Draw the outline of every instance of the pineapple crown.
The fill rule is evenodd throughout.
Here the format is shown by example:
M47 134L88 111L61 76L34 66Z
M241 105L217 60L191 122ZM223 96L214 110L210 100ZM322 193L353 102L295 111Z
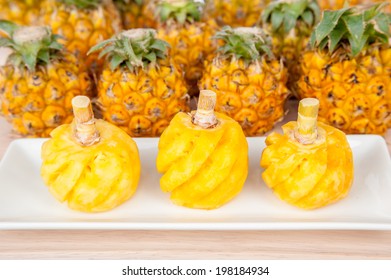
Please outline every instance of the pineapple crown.
M45 26L30 26L32 27L19 26L9 21L4 20L0 20L0 30L4 31L10 37L6 38L0 38L0 47L9 47L13 52L7 57L7 63L14 65L16 67L27 67L28 70L34 72L38 64L39 65L46 65L54 58L58 56L58 53L64 48L61 44L57 42L59 35L53 35L51 29Z
M133 72L139 67L143 68L149 65L155 65L158 59L166 59L166 54L169 44L162 40L156 38L156 31L153 29L146 29L141 28L137 29L132 29L122 32L110 39L100 42L89 50L88 54L98 51L100 51L99 58L105 56L109 62L110 68L113 71L119 67L126 67Z
M203 5L204 7L204 2L199 0L162 0L158 5L157 9L158 17L161 22L165 22L169 20L169 19L173 19L179 23L183 24L187 21L191 22L195 21L199 21L201 20Z
M262 13L261 18L263 25L270 25L271 31L272 33L277 34L286 35L299 24L303 24L309 28L312 29L319 20L320 16L320 8L316 0L277 0L279 1L274 1L267 5L265 9Z
M389 27L390 23L390 17L381 11L387 3L373 5L349 7L334 11L324 11L322 19L313 31L310 41L312 48L316 48L321 50L326 49L331 54L340 47L350 46L350 52L353 57L358 55L362 50L371 45L376 43L387 44L390 36Z
M273 57L271 49L271 44L270 39L260 28L254 27L246 27L232 28L228 26L224 26L221 31L217 32L213 38L223 40L223 45L216 51L224 57L229 58L243 59L246 63L250 63L259 59L263 56L266 55L271 58Z
M60 2L70 6L74 6L80 9L93 9L98 7L102 2L102 0L60 0Z

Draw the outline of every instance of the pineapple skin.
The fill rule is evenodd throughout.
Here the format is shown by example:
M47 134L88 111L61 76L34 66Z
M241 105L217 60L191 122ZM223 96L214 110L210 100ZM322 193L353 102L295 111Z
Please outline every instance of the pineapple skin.
M347 196L352 185L354 172L352 151L344 133L339 130L318 121L318 127L325 132L325 141L319 143L308 145L303 145L292 139L296 126L296 122L289 122L283 126L283 135L274 132L266 138L266 149L263 151L260 164L265 170L262 174L262 177L268 187L282 200L297 207L308 210L322 207L340 200Z
M36 24L39 18L40 12L39 6L40 2L39 0L0 0L0 20L8 20L20 25L32 25Z
M75 56L68 53L62 53L61 58L54 60L46 66L39 66L35 72L31 73L26 69L21 70L11 65L0 67L0 111L13 126L13 128L18 134L31 137L48 137L51 131L56 127L62 124L70 123L73 118L71 101L74 96L81 95L92 96L92 83L87 72L80 67Z
M168 42L171 47L169 51L172 58L179 69L184 72L185 78L188 86L189 94L194 95L198 94L197 84L201 77L204 70L204 60L209 59L217 48L217 44L211 38L217 30L218 26L214 20L209 20L206 22L198 22L186 23L183 25L178 24L171 20L160 25L157 30L158 32L158 37Z
M94 72L99 72L103 64L103 60L98 59L98 54L94 53L87 56L87 53L91 47L104 40L108 39L122 29L121 18L119 12L111 0L106 0L102 1L102 5L93 9L79 9L75 7L67 5L55 0L44 0L41 4L41 18L40 23L51 27L54 34L60 35L65 38L59 40L69 51L75 54L82 59L87 69L91 69Z
M110 210L120 205L126 201L135 193L139 181L141 168L138 149L133 139L120 129L102 120L96 120L96 127L100 134L100 141L89 147L84 147L76 142L71 124L62 125L51 132L51 139L43 143L41 156L42 158L41 175L53 196L60 202L67 202L70 209L85 212L101 212Z
M161 136L158 147L157 170L164 175L160 178L160 186L163 192L170 192L170 198L174 204L191 208L206 209L214 209L220 207L234 198L242 189L248 173L248 144L240 126L232 119L222 114L215 113L219 122L215 128L203 129L192 123L192 118L189 114L178 113L173 119L168 127Z
M98 105L102 112L104 119L118 126L128 133L131 137L153 137L160 136L163 131L177 112L182 111L187 112L190 110L186 84L182 75L169 59L157 61L158 67L148 66L144 69L139 69L135 72L131 72L125 68L119 68L112 72L107 64L98 82Z
M156 0L146 0L142 1L141 5L137 3L133 0L126 1L122 0L113 2L117 2L117 6L121 14L122 21L124 29L126 30L134 28L156 28L157 24L154 13L154 9L156 8Z
M205 18L209 19L211 18L216 19L217 23L221 26L228 25L232 27L251 27L257 24L258 20L263 8L271 0L253 0L249 1L243 0L234 0L230 1L226 0L211 0L207 1L206 10L206 14Z
M304 54L301 61L301 76L298 84L300 97L315 97L320 100L319 121L329 124L349 134L376 134L383 135L391 125L391 79L389 75L391 71L391 48L374 46L354 58L343 59L346 53L341 49L331 57L326 53L319 51L309 51Z
M237 60L227 60L216 57L210 62L206 62L205 71L203 77L200 82L200 89L210 89L216 92L217 96L217 101L215 110L225 114L232 118L240 124L246 136L255 136L262 135L273 128L274 124L282 119L284 115L284 104L289 92L286 86L288 77L287 70L280 61L276 60L267 61L262 60L246 65L241 59Z

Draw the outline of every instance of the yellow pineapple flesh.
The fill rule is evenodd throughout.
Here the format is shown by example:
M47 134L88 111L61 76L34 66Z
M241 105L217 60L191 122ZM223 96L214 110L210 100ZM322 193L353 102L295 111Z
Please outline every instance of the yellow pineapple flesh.
M79 211L88 212L99 212L111 210L125 202L135 193L140 176L141 166L137 147L133 139L120 129L102 120L94 120L91 109L84 106L90 103L82 98L88 98L79 96L73 100L75 112L75 118L72 125L68 124L56 128L51 134L51 138L43 144L41 154L42 160L41 175L50 192L59 202L67 202L69 208Z
M298 122L289 122L283 126L283 135L275 132L266 137L266 147L262 154L260 165L264 170L262 177L268 187L282 200L297 207L309 210L319 208L338 201L347 196L352 185L354 172L352 151L344 133L337 129L316 121L317 110L311 107L319 105L318 100L309 98L302 100L300 105L307 104L303 106L308 108L299 108Z
M179 113L175 116L168 127L163 133L159 141L158 154L156 162L158 171L163 174L160 180L160 186L162 191L170 193L170 198L174 204L192 208L207 209L214 209L222 206L238 195L242 189L248 173L248 147L246 139L240 126L232 119L223 114L213 112L213 108L216 102L216 96L214 92L208 91L201 91L197 111L191 114Z

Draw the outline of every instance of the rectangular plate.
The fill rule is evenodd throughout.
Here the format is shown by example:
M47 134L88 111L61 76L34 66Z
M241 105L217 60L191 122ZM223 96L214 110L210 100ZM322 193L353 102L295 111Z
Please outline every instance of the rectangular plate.
M351 135L348 139L354 153L355 175L354 183L348 197L335 204L316 210L306 211L290 206L277 198L261 179L262 170L259 166L260 156L265 146L264 137L248 138L250 161L249 175L243 190L234 200L219 209L210 211L191 209L173 205L169 199L169 195L161 191L159 185L160 176L156 170L155 163L158 139L154 138L135 139L139 147L142 164L142 174L138 189L134 197L119 207L106 213L92 214L81 213L68 209L66 204L61 204L52 197L40 177L40 154L41 146L45 139L23 139L12 142L0 164L0 229L116 229L149 230L289 230L342 229L391 230L391 162L384 139L378 136L361 136Z

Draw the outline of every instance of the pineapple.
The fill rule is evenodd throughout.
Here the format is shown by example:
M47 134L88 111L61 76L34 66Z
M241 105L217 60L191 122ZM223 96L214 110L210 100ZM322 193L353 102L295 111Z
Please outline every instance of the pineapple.
M179 113L175 116L168 127L163 133L159 141L157 161L157 170L164 175L160 179L161 189L165 192L169 192L171 199L175 204L192 208L209 209L218 208L234 198L242 189L248 173L248 147L246 139L241 128L237 122L223 114L213 112L216 101L216 93L204 89L200 94L197 111L191 114Z
M83 60L87 68L92 70L92 72L99 72L102 62L94 55L87 57L87 53L90 48L100 42L111 37L114 34L120 31L122 27L119 12L111 0L44 0L41 5L42 13L42 23L52 27L53 32L62 36L60 43L64 44L68 50L74 53Z
M391 4L391 0L318 0L320 6L322 10L335 10L343 8L346 5L354 6L355 5L364 4L368 4L384 2ZM391 10L391 5L389 5L388 8L388 12L390 12Z
M313 28L320 18L320 10L316 0L300 0L294 1L280 0L271 3L265 8L261 16L263 24L263 26L273 38L273 53L279 58L283 58L285 63L287 66L289 75L288 82L288 87L293 93L297 95L295 85L299 77L300 70L299 65L300 54L302 53L308 43L311 32Z
M72 101L75 117L72 125L68 124L63 125L52 131L51 138L43 144L41 154L42 160L41 175L49 190L58 201L68 203L68 207L74 210L86 212L99 212L111 210L129 199L135 192L139 181L141 168L138 149L133 139L120 129L113 125L102 120L95 120L89 99L85 96L77 96Z
M357 6L334 11L325 11L323 18L314 31L311 41L312 48L303 54L301 62L301 76L298 84L301 97L317 97L320 101L319 120L336 127L347 133L353 133L384 134L391 125L391 50L388 40L390 36L389 29L389 17L381 11L384 5L377 4L372 6L363 7Z
M122 21L124 29L141 28L156 28L157 24L155 20L154 9L156 5L156 0L114 0L113 2L117 7L121 14Z
M249 27L253 26L258 22L259 16L264 6L271 1L269 0L208 0L206 8L206 17L216 19L218 24L222 26L228 25L232 27Z
M123 32L111 39L104 41L92 48L90 52L101 50L100 56L107 55L108 61L101 75L98 85L98 103L103 113L103 117L110 122L120 127L132 136L159 136L168 125L172 117L179 111L189 111L187 90L183 76L167 56L167 43L156 38L156 31L152 29L132 29Z
M284 135L274 132L266 138L266 147L263 151L260 165L265 169L262 176L267 186L272 189L279 198L295 206L305 209L313 209L325 206L346 197L352 185L354 172L352 152L344 133L337 129L317 121L319 101L313 98L307 98L300 101L297 122L290 122L282 126Z
M8 56L6 64L0 67L0 108L2 113L13 126L14 130L18 133L25 136L47 137L54 128L62 124L71 122L72 114L71 99L77 95L91 95L91 82L87 73L78 64L77 58L64 50L62 46L57 41L58 36L53 35L48 27L20 27L8 21L0 21L0 29L7 33L10 38L0 38L0 46L11 48L12 53Z
M185 74L189 92L191 96L199 94L197 84L202 75L204 63L202 62L215 51L216 45L210 39L217 29L217 25L213 19L211 19L205 22L201 22L203 4L195 0L166 0L159 3L158 8L159 22L158 33L158 37L168 42L171 46L171 55L176 63Z
M257 28L244 27L233 29L227 26L223 28L221 32L216 33L215 38L223 41L223 45L219 48L215 57L211 62L207 61L204 74L200 82L200 89L213 89L217 94L217 100L216 111L224 113L236 120L242 127L247 136L252 136L261 135L272 129L275 123L283 118L284 114L284 102L289 93L286 87L287 77L287 71L281 61L274 59L270 49L270 43L268 39L261 29Z
M0 0L0 20L6 20L14 22L21 25L29 25L36 24L39 17L39 10L40 12L39 6L40 0Z

